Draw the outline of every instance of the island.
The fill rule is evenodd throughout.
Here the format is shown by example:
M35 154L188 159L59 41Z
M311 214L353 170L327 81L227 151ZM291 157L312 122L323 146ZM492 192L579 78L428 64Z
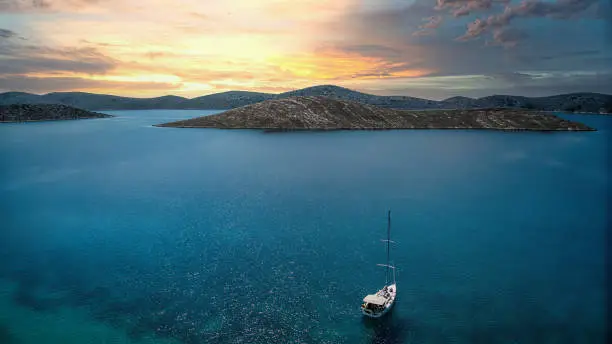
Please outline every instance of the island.
M317 96L298 96L281 99L269 100L226 111L218 114L156 125L160 127L240 129L263 129L269 131L310 130L377 130L400 129L481 129L515 131L591 131L596 130L581 123L566 120L551 114L533 110L506 108L440 110L402 110L373 106L360 103Z
M183 109L192 109L227 110L268 100L281 99L297 96L322 96L339 100L354 101L369 105L389 108L409 110L438 109L520 108L556 112L612 114L612 95L586 92L554 95L542 97L531 97L507 95L493 95L480 98L472 98L456 96L443 100L433 100L407 96L386 96L369 94L334 85L319 85L277 94L234 90L206 95L190 99L173 95L150 98L135 98L112 95L80 92L56 92L40 95L22 92L10 92L0 93L0 105L19 104L61 104L94 111L107 110Z
M24 122L39 121L70 120L115 117L111 115L93 112L69 106L57 104L13 104L11 105L0 105L0 122Z

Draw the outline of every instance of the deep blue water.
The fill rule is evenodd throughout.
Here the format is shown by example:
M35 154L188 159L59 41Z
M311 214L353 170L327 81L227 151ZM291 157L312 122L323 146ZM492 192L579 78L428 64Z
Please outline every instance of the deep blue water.
M211 111L113 111L117 118L109 119L0 125L0 342L5 343L102 343L291 343L605 343L605 242L607 197L610 193L607 149L611 139L612 116L565 116L598 127L598 132L570 133L508 133L488 131L415 131L268 133L234 130L154 128L155 124L214 112ZM384 245L378 240L385 235L387 208L393 211L393 258L398 268L398 301L390 316L379 321L365 321L358 310L362 297L384 285L384 270L374 264L385 262Z

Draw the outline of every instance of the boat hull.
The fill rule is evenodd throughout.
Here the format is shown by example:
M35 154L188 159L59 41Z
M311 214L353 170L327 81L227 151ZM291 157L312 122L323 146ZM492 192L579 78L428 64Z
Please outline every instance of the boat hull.
M393 306L394 303L391 303L390 305L384 308L382 312L375 313L371 313L367 312L363 309L362 308L362 313L366 316L372 318L379 318L383 316L389 312Z

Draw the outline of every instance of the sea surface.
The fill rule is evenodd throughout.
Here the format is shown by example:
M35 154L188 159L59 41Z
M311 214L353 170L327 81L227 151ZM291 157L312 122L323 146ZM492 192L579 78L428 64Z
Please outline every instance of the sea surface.
M610 193L608 150L612 137L612 116L563 115L596 127L598 132L541 133L449 130L269 133L247 130L156 128L153 124L211 114L216 111L108 111L117 118L0 125L0 344L82 343L535 343L605 343L605 274L607 210ZM392 313L380 320L363 319L359 309L362 298L385 285L385 270L375 265L385 261L386 210L392 210L392 258L398 269L398 298Z

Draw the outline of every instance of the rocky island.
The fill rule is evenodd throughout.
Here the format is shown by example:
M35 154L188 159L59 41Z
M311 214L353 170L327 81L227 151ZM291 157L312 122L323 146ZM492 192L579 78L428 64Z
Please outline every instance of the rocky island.
M396 129L473 129L547 131L592 131L593 129L581 123L565 120L553 115L533 110L502 108L443 110L423 110L419 111L384 108L355 102L315 96L311 97L296 96L283 99L269 100L226 111L219 114L156 125L160 127L199 128L243 129L286 130L373 130Z
M76 108L69 106L57 104L15 104L11 105L0 105L0 122L19 122L40 121L63 120L89 119L94 118L104 118L113 117L113 116L105 114L93 112Z

